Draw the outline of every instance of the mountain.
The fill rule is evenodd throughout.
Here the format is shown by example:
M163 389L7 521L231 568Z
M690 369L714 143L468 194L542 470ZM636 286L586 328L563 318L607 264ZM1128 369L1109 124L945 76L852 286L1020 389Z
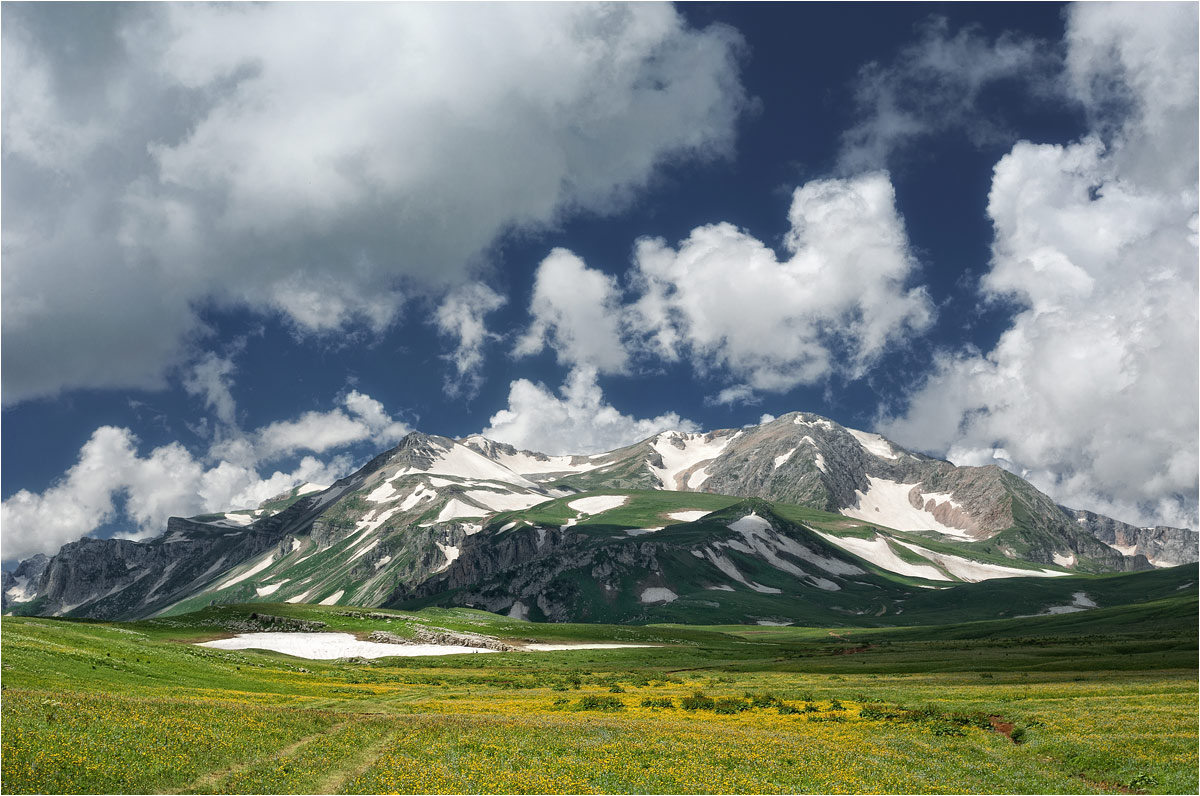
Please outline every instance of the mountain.
M703 621L819 621L835 616L894 616L915 591L989 579L1115 572L1197 560L1196 533L1182 529L1138 529L1098 515L1065 509L1023 480L997 467L961 467L902 449L887 440L811 414L795 412L759 426L702 433L665 432L626 448L589 456L547 456L475 436L460 440L415 433L332 486L305 485L253 509L169 521L166 533L147 542L85 539L66 545L49 561L26 561L5 581L6 609L22 613L121 618L183 612L215 602L281 601L365 605L460 604L537 619L633 622L705 614Z

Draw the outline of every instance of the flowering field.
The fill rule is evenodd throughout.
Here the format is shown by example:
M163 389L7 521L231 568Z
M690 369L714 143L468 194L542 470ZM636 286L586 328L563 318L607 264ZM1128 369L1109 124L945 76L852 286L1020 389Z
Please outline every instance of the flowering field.
M4 792L390 793L873 792L1187 792L1197 792L1196 672L1157 646L1153 634L1040 639L1041 656L1005 661L1003 641L963 643L932 639L859 645L839 634L773 631L760 640L755 632L643 629L665 643L653 648L320 662L258 652L209 650L189 644L212 625L152 622L118 625L9 618L3 620L2 780ZM1132 655L1134 644L1150 648L1165 667L1135 671L1091 668L1080 663L1109 660L1112 644ZM945 662L988 661L963 671L913 670L920 651ZM626 630L547 628L556 635L590 632L602 639ZM462 614L460 627L487 622L476 614ZM1194 660L1195 641L1183 638L1177 646Z

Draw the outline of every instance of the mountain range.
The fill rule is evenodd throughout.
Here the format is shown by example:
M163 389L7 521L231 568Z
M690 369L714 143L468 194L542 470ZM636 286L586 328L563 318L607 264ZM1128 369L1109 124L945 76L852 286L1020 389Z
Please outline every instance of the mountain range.
M1021 578L1021 588L988 609L996 616L1085 609L1087 593L1055 594L1038 603L1016 593L1051 595L1039 585L1064 577L1163 568L1197 561L1197 534L1188 529L1135 527L1094 513L1060 506L1023 479L997 466L964 467L909 451L877 435L851 429L813 414L796 412L756 426L699 433L667 431L625 448L594 455L548 456L474 436L457 440L415 432L332 486L305 484L256 508L170 520L163 534L147 541L86 538L64 545L54 557L34 556L3 577L4 612L119 619L180 613L214 603L278 602L400 607L459 604L538 621L834 623L886 623L921 606L952 606L966 584Z

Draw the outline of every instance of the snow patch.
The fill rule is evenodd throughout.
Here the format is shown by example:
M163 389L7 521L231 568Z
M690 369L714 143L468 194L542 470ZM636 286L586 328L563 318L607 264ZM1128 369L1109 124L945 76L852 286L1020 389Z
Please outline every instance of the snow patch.
M435 542L436 545L443 554L446 559L445 563L434 572L440 572L450 567L453 562L458 559L460 552L460 548L456 546L446 545L439 542Z
M528 621L529 609L522 601L519 600L514 602L507 614L508 617L522 621Z
M1126 557L1133 557L1136 553L1136 545L1121 545L1106 543L1112 548L1116 550Z
M341 599L344 594L344 590L339 590L318 603L321 605L334 605Z
M590 644L586 643L580 644L560 644L538 643L530 643L524 645L523 649L527 651L560 651L583 650L642 648L656 647L661 645L641 644L629 644L625 643L607 644L602 643Z
M226 522L236 526L247 526L253 522L254 520L251 515L243 514L225 513L224 518Z
M850 563L822 556L799 542L775 531L769 522L755 513L751 513L727 526L741 535L747 547L744 552L756 554L778 569L808 580L819 587L828 590L840 590L839 586L833 582L810 574L794 564L781 558L778 553L781 549L795 557L815 564L831 574L846 575L866 574L863 570Z
M283 579L285 580L256 589L256 592L259 597L267 596L274 593L276 591L291 579Z
M387 564L392 560L392 555L387 555L379 559L375 564L375 568L376 570L380 569Z
M1028 618L1036 616L1058 615L1083 611L1098 607L1096 603L1083 590L1072 594L1072 602L1066 605L1050 606L1038 614L1026 615L1020 615L1015 618Z
M667 514L668 517L685 523L697 521L711 512L704 510L682 510Z
M791 626L795 623L791 622L765 620L757 620L754 624L761 626L767 626L782 627Z
M366 500L375 503L387 502L396 499L397 495L396 489L388 482L384 482L370 493L366 496Z
M710 586L706 587L707 590L732 592L734 591L733 587L724 584L722 585Z
M273 554L269 554L262 560L243 573L228 580L217 587L217 590L222 590L228 588L249 578L268 568L274 562L274 558Z
M448 501L443 507L436 518L436 522L440 523L463 517L480 517L489 512L476 506L467 504L455 498Z
M515 521L511 521L500 528L496 533L502 533L508 531L512 529L517 526L517 521L513 520Z
M660 587L650 587L643 589L638 600L644 604L655 603L657 602L668 603L678 599L678 595L668 588Z
M947 575L932 566L913 564L899 557L889 544L887 539L879 534L868 540L855 537L840 537L818 531L813 531L826 541L882 568L894 573L933 580L947 581L951 580Z
M292 604L305 602L313 592L316 589L311 589L301 594L288 599L284 602Z
M625 505L629 500L628 496L606 495L600 495L591 497L583 498L569 502L566 506L583 515L589 515L598 514Z
M295 496L299 497L305 495L323 491L330 487L312 483L305 483L296 489Z
M688 479L687 485L689 490L697 490L710 476L705 467L701 467L693 472Z
M292 656L315 660L331 660L350 657L379 658L394 656L406 657L495 652L487 649L446 645L428 645L422 644L406 645L372 642L359 640L349 633L298 633L263 632L238 634L235 638L204 642L198 645L219 649L232 650L256 649L273 651Z
M909 494L920 483L904 484L873 476L868 476L868 491L855 490L859 505L841 509L840 514L901 531L933 530L947 535L974 540L966 531L942 523L922 508L915 507L909 500ZM921 501L924 506L926 496L922 495Z
M19 602L24 602L32 600L36 595L36 589L28 576L20 576L15 578L14 583L5 593L12 601Z
M769 587L747 580L730 560L717 551L706 547L701 554L722 572L732 579L760 593L778 594L783 593L780 589ZM697 551L692 551L694 555Z
M1045 577L1068 576L1072 573L1042 569L1038 570L1009 567L976 561L958 556L940 553L909 543L897 541L904 547L940 565L956 577L969 582L1001 578L1020 577Z
M707 439L705 434L695 434L672 431L659 434L652 443L652 447L661 457L664 465L660 468L650 466L650 472L658 478L664 489L671 490L681 490L685 487L678 479L684 472L699 464L716 459L733 439L741 434L741 431L729 437ZM676 442L682 443L682 447L676 447ZM702 483L706 476L700 479Z
M774 458L774 469L778 469L783 464L790 459L793 454L799 449L797 446L780 456Z
M1055 551L1052 556L1054 563L1059 566L1068 567L1074 566L1077 560L1074 553L1066 554L1061 554Z
M664 526L659 526L661 527L633 529L627 529L626 534L630 536L638 536L656 532L662 530Z
M878 457L893 460L900 458L889 442L880 435L848 428L845 430L856 439L864 450Z
M420 484L400 503L399 510L406 512L414 508L419 502L436 498L438 493L434 490L427 490L424 484Z
M473 490L465 493L466 497L476 502L486 506L496 511L508 511L525 509L547 500L546 496L534 493L502 493L485 490Z
M368 545L357 552L350 558L348 563L358 559L374 548L380 543L381 539L375 539Z
M508 483L531 489L536 489L536 484L503 465L493 461L468 447L457 443L451 443L451 447L439 456L431 465L427 472L460 477Z

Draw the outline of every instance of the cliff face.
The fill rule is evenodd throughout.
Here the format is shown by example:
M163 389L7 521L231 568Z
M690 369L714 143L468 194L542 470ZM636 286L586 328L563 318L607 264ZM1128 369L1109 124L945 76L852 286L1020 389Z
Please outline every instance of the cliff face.
M1076 510L1063 507L1064 511L1074 516L1077 522L1096 538L1126 556L1143 556L1153 567L1167 567L1200 561L1200 535L1190 530L1162 526L1148 527L1137 527L1085 510Z

